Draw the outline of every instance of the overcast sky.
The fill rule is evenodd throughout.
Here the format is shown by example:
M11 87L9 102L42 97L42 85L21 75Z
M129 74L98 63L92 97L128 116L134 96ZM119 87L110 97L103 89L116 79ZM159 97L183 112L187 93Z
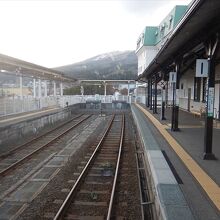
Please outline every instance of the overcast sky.
M60 0L54 1L50 0L32 1L34 0L18 1L6 1L0 0L0 53L4 54L48 67L54 67L74 63L99 54L112 51L135 50L137 38L146 25L158 25L161 21L175 5L189 4L191 0L120 0L99 0L95 1L91 0Z

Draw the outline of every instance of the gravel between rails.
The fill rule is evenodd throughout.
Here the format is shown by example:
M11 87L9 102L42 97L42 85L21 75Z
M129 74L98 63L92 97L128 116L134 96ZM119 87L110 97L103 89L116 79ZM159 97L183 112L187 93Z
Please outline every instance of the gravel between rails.
M38 196L30 203L28 208L20 215L18 219L45 220L53 219L53 218L73 185L77 177L74 173L78 173L80 169L78 168L83 166L91 153L91 143L95 144L100 138L111 116L106 116L106 120L101 123L81 147L76 152L66 165L50 182ZM137 220L141 219L141 214L140 195L138 182L135 152L135 137L132 117L130 112L126 112L126 125L122 155L122 160L120 165L119 178L117 182L116 191L113 208L113 216L120 216L124 219L131 220ZM108 189L107 185L102 185L102 190ZM95 180L95 177L89 177L91 181ZM90 185L88 190L92 190ZM100 195L100 200L104 195ZM85 197L82 193L81 197ZM84 190L87 190L85 186Z
M122 150L121 161L119 171L118 179L116 187L116 192L114 200L113 210L112 217L120 216L127 220L137 220L142 219L141 214L141 204L138 180L137 171L136 159L135 154L136 150L135 148L135 144L134 127L132 117L130 113L127 113L125 120L125 129L124 142Z
M89 120L84 122L76 128L71 131L64 137L55 142L50 146L44 150L40 152L32 158L25 162L7 175L3 177L1 177L0 192L0 199L5 193L5 191L15 184L27 175L39 165L43 161L47 159L50 155L59 151L60 151L68 140L70 138L76 134L82 132L83 128L86 124L90 124L94 119L96 116L91 117L93 118L89 118Z
M66 197L69 191L73 185L73 180L76 178L73 173L78 171L78 166L84 165L80 162L85 161L85 157L92 151L88 148L92 145L90 144L95 142L95 140L99 140L108 123L110 116L106 116L101 123L95 130L95 132L92 132L88 139L83 143L82 147L77 150L74 155L70 158L68 162L61 170L49 183L39 195L30 203L28 208L17 218L20 219L32 219L30 220L52 219L58 210L61 205L61 203ZM91 124L92 126L92 121Z

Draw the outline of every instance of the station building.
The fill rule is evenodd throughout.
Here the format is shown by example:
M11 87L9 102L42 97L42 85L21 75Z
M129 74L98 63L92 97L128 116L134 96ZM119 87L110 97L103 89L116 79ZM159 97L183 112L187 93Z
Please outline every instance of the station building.
M138 58L138 76L144 73L144 72L149 66L151 62L157 61L154 59L167 40L168 40L174 29L178 24L186 13L192 3L187 6L179 5L175 6L171 11L161 22L158 26L146 26L137 41L136 54ZM195 77L196 66L195 57L189 61L188 60L184 62L185 68L179 82L180 86L178 96L179 94L179 107L185 110L190 111L196 114L198 111L198 114L204 113L205 110L207 77L199 78L201 77ZM217 64L216 68L215 79L215 89L214 112L214 118L220 119L220 104L219 100L220 88L220 76L219 67ZM198 52L202 50L202 45L193 51L194 56L198 56ZM168 88L169 86L168 92L171 97L172 89L169 83ZM202 59L205 55L200 52L201 56Z
M136 54L138 58L138 76L141 75L153 60L161 48L169 37L173 30L177 25L181 18L182 18L188 7L189 6L181 5L176 5L170 12L160 23L158 26L146 26L140 35L137 41ZM137 84L137 100L142 100L144 103L146 99L144 97L143 88L147 86L143 82L139 84ZM170 102L172 94L171 88L167 89L167 102ZM161 94L160 90L161 86L157 86L158 92L159 93Z
M165 42L169 40L170 35L172 35L174 29L177 26L192 4L186 6L182 5L178 5L174 7L171 11L161 22L158 26L146 26L137 41L136 54L138 58L138 76L141 76L144 72L149 67L152 62L156 62L156 56L163 47ZM204 51L204 43L203 45L199 45L189 54L185 54L183 65L184 67L179 82L180 87L178 93L179 103L179 107L183 109L191 112L195 114L203 114L205 111L206 94L207 86L207 77L196 77L195 73L196 71L196 57L205 58ZM215 80L215 87L214 110L213 115L215 119L220 119L220 72L219 65L216 65ZM170 84L168 84L168 88L169 97L171 97L172 93Z
M216 0L204 1L206 0L194 0L187 6L176 6L161 22L157 27L153 27L147 26L138 38L136 52L138 59L138 80L147 84L146 100L144 104L151 109L153 109L153 113L157 113L157 87L162 83L165 94L166 92L165 100L171 99L172 109L172 117L171 130L178 131L178 121L179 109L187 111L199 116L204 116L205 126L205 152L209 148L205 155L209 152L212 144L212 139L213 119L220 120L220 68L219 64L220 52L219 48L220 18L219 12L220 8L220 2ZM170 76L174 74L175 81L170 82Z
M174 7L170 13L163 19L159 25L160 26L146 26L140 35L137 41L136 54L138 58L138 75L142 74L144 71L149 65L155 57L165 42L169 37L172 31L176 26L186 11L188 7L189 6L183 6L179 5Z

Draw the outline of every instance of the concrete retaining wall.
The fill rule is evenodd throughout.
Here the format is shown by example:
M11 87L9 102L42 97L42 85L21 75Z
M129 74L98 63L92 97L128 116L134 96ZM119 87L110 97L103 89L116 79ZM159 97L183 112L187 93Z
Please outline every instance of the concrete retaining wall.
M57 122L67 119L72 113L73 112L79 108L79 105L77 104L64 109L62 109L56 112L52 113L48 113L42 116L35 116L31 118L25 119L22 121L14 124L10 124L3 127L0 127L0 148L5 148L6 145L10 145L16 141L20 141L22 139L39 133L46 127L52 126Z
M132 105L132 111L138 130L140 134L141 140L145 148L144 153L146 161L149 165L153 188L154 198L154 202L157 214L157 219L162 220L172 220L176 219L181 220L193 220L194 218L190 209L178 184L156 140L156 139L151 132L148 126L149 126L142 112Z
M110 109L126 109L130 108L130 104L128 103L123 102L120 102L116 103L81 103L80 106L81 109L89 109L98 110L103 109L101 110Z

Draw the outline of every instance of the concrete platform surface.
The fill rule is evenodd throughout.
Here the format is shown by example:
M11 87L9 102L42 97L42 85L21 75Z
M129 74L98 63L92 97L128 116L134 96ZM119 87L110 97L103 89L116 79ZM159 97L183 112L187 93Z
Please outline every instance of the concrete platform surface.
M0 118L0 127L4 127L9 125L17 123L30 119L41 117L45 115L52 114L57 112L61 110L60 108L56 107L52 108L49 108L37 111L27 112L16 114L11 115L9 116L5 116Z
M205 161L202 159L203 151L203 135L202 133L204 122L202 118L196 118L189 113L180 111L180 132L170 132L170 110L167 109L166 114L167 120L160 122L160 114L154 114L143 105L132 105L132 111L137 125L141 133L141 137L146 149L148 162L150 166L160 204L167 219L179 219L182 215L181 219L197 219L201 220L212 219L220 219L219 205L220 201L219 185L220 171L220 167L219 160L211 161ZM220 143L220 129L214 128L214 137L213 150L217 158L220 158L220 151L217 143ZM165 171L168 174L163 175Z
M214 120L213 127L213 152L217 160L203 160L204 144L204 126L205 122L203 117L194 116L194 115L188 112L180 110L179 113L179 125L180 131L176 132L172 132L170 128L171 128L171 108L167 108L165 111L166 120L161 121L160 118L160 110L158 107L158 114L153 115L151 111L150 112L156 119L160 120L160 124L161 123L167 126L167 130L178 142L193 158L216 183L220 186L220 149L219 145L220 141L220 122Z

